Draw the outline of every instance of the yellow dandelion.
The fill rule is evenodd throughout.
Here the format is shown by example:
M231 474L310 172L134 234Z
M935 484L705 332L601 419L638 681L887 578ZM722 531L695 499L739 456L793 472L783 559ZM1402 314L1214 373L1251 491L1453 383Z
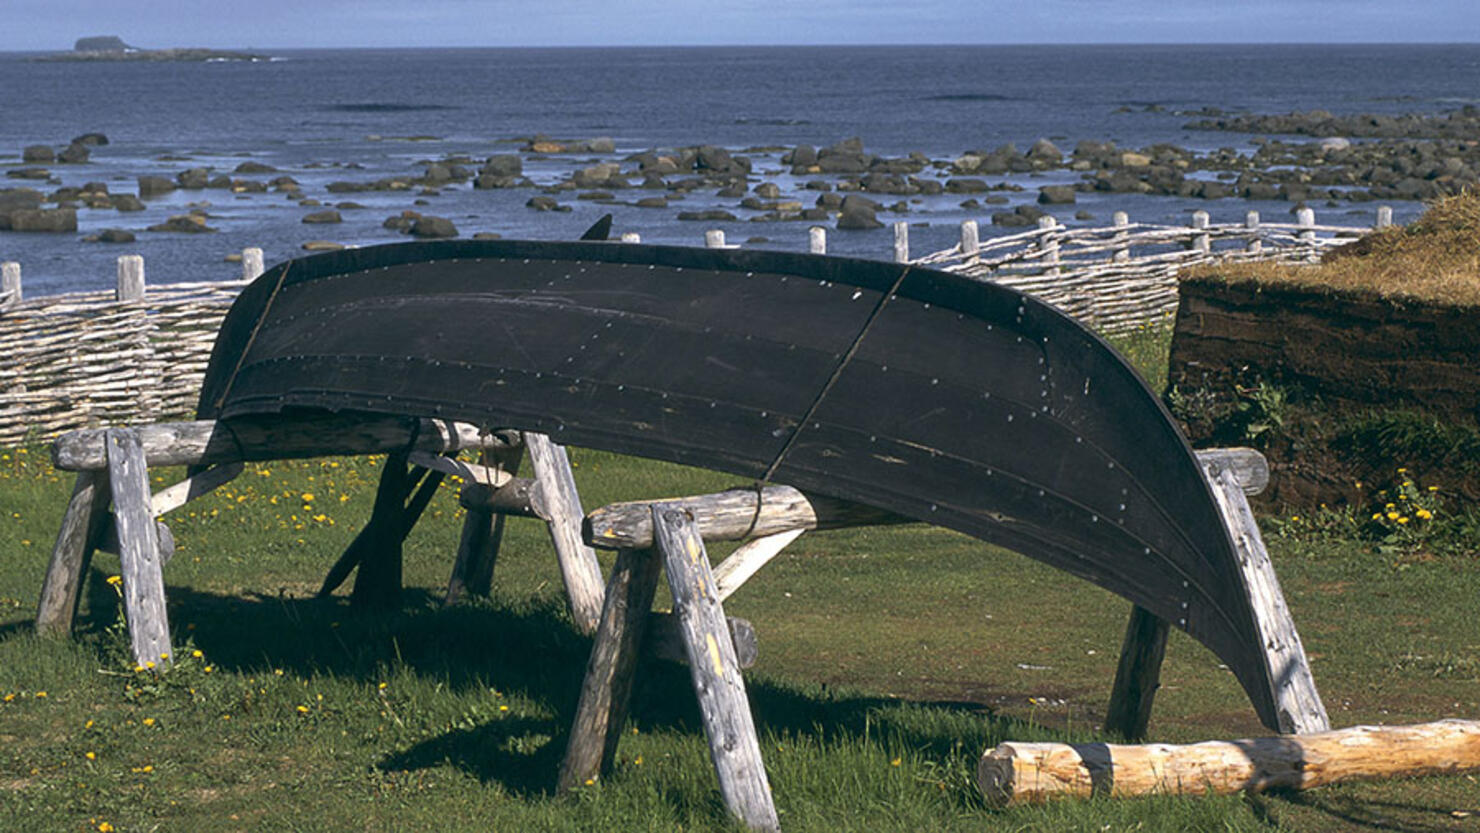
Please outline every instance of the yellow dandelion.
M199 649L194 649L192 652L192 657L197 658L203 658L203 652Z
M301 714L307 714L310 710L308 706L302 705L297 705L296 710Z
M1402 516L1397 519L1398 524L1407 524L1410 522L1410 518L1406 516Z
M34 694L36 698L41 698L43 699L48 697L47 692L43 690L44 691L38 691Z
M586 786L590 786L594 785L595 781L593 778L589 778L584 781Z
M96 761L96 753L92 751L88 751L85 755L86 759L90 761Z
M305 492L301 494L301 500L305 503L311 503L315 499L315 495L309 492Z
M85 722L84 727L85 729L89 729L93 727L95 720L89 719Z
M1397 521L1400 517L1399 513L1395 511L1388 511L1386 517L1390 520Z
M123 581L122 576L120 575L113 575L106 579L107 583L116 587L121 586Z
M634 765L641 766L643 763L643 757L640 755L633 760Z
M1426 509L1421 508L1415 513L1418 518L1425 520L1429 520L1433 517L1432 513Z
M144 718L142 722L144 726L153 726L156 722L154 718L150 717L148 718Z
M203 670L206 673L211 673L215 670L213 665L206 665Z
M105 821L98 824L96 829L101 833L112 833L115 829L111 823Z
M891 760L891 766L898 767L902 764L902 759L898 757Z
M509 707L506 705L500 705L499 707L499 711L501 712L505 712L509 711Z
M8 693L4 695L3 700L5 702L12 702L16 695L13 693Z

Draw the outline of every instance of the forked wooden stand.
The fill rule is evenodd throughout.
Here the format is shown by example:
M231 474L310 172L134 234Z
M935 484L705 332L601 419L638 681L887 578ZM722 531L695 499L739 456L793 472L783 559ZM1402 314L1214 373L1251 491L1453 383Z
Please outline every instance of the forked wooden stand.
M909 519L868 507L774 485L664 501L612 504L584 517L566 451L543 434L482 430L469 424L426 419L315 416L164 424L71 432L52 448L55 467L79 473L61 526L38 607L37 628L41 633L70 633L87 561L96 548L118 550L134 658L140 664L166 662L171 646L162 570L174 547L167 528L155 519L233 479L246 461L374 453L388 453L369 523L330 570L319 593L328 596L355 571L352 603L362 606L396 605L401 591L401 545L445 476L457 475L466 482L459 500L468 511L447 591L448 602L489 590L506 515L540 518L547 524L558 559L574 624L595 639L559 779L562 792L597 780L610 769L625 720L638 658L643 651L686 662L692 677L722 794L731 812L752 829L776 830L778 823L740 670L756 660L756 638L748 622L725 618L721 602L806 530L905 522ZM1257 451L1230 449L1197 453L1236 547L1271 680L1281 731L1300 735L1330 728L1301 645L1245 497L1268 483L1268 467ZM1104 728L1131 740L1145 736L1170 624L1136 606L1132 612ZM151 496L149 467L191 466L191 476ZM675 608L671 615L651 611L660 570L666 573ZM705 541L747 541L711 571ZM605 585L593 546L618 550L613 570ZM517 478L520 460L527 449L535 477ZM481 452L478 464L455 459L466 448Z

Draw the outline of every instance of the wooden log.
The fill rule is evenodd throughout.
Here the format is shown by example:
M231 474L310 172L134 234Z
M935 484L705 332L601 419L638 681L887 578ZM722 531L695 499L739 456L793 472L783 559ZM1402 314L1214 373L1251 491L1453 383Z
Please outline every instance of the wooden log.
M1174 795L1228 794L1242 791L1257 792L1278 788L1302 789L1338 783L1397 777L1456 773L1480 768L1480 721L1453 719L1408 726L1361 726L1309 735L1206 742L1188 745L1136 745L1032 743L1006 742L987 752L977 766L978 785L989 803L996 805L1038 802L1060 797Z
M154 525L158 543L158 554L161 565L167 565L174 553L176 546L172 532L167 525L155 519ZM104 552L121 554L121 546L118 536L116 524L110 520L105 523L96 540L95 549Z
M658 659L686 664L688 659L684 645L682 629L676 617L670 613L653 612L649 616L644 646L644 653ZM728 632L740 669L752 668L758 658L758 639L752 623L744 619L733 617L726 617Z
M36 630L42 635L70 635L82 583L96 541L104 521L108 519L107 509L110 499L110 486L106 473L94 471L82 471L77 474L72 495L62 520L42 589L36 617Z
M1105 732L1132 741L1145 739L1155 693L1159 685L1159 673L1164 657L1170 624L1136 604L1128 623L1104 725Z
M656 548L662 558L682 634L692 679L722 795L728 809L750 829L777 831L779 824L762 758L745 688L698 526L681 504L655 503L650 508Z
M151 513L148 470L142 445L138 433L130 429L108 429L109 474L119 545L124 607L135 663L151 667L163 661L171 651L161 564L156 527Z
M1129 215L1121 210L1113 213L1113 223L1116 230L1112 239L1115 246L1113 250L1111 260L1115 263L1124 263L1130 261L1129 236Z
M242 279L248 281L254 280L264 272L264 258L263 249L256 247L247 247L242 250Z
M1260 217L1259 212L1251 210L1246 213L1244 227L1249 233L1249 238L1245 247L1246 252L1254 256L1261 255L1263 246L1262 239L1259 235L1260 223Z
M393 453L385 460L371 517L361 534L346 552L347 557L352 549L359 555L350 604L357 607L388 608L398 606L402 587L402 557L404 502L414 489L419 475L408 467L405 453Z
M114 297L118 301L135 301L144 299L146 289L144 263L143 257L139 255L124 255L117 258L117 283Z
M908 523L911 519L861 504L805 493L788 486L768 486L758 490L753 488L737 489L706 495L667 500L663 502L683 508L694 516L702 537L708 541L761 537L792 530L825 529L864 525ZM585 537L595 546L606 548L644 548L652 545L653 531L648 502L611 503L594 511L585 519Z
M510 443L509 432L489 432L467 423L369 415L316 413L311 415L278 415L218 421L211 420L154 424L137 427L149 467L185 465L193 467L228 462L292 459L323 456L383 453L400 450L419 450L442 454L469 448L498 448ZM104 429L83 429L64 434L52 444L53 465L60 470L74 471L106 469Z
M22 275L20 262L7 261L0 264L0 304L11 305L18 303L23 300Z
M490 511L476 508L468 508L460 538L459 546L449 580L445 604L456 604L466 592L486 598L491 590L492 579L505 526L506 520L502 514L496 515ZM495 475L479 481L485 485L502 481L507 483L515 478L524 454L523 437L517 437L518 442L501 448L485 450L481 453L482 467Z
M731 595L788 545L802 535L804 530L794 529L750 540L738 547L714 569L718 598L722 601ZM750 667L742 663L742 667Z
M1266 458L1255 449L1239 447L1198 450L1195 454L1202 466L1216 466L1221 470L1230 472L1240 488L1247 495L1258 495L1268 486L1270 479L1270 469Z
M611 768L627 712L637 660L662 564L651 550L625 550L618 553L604 595L605 599L588 664L573 725L558 778L558 791L562 793L594 781Z
M964 220L960 225L960 241L959 245L960 253L963 258L972 259L978 257L980 253L979 224L974 220Z
M1193 250L1202 254L1211 254L1211 235L1208 231L1210 223L1210 215L1204 209L1193 212L1191 224L1192 228L1204 232L1193 237Z
M1275 706L1277 724L1268 728L1282 733L1307 734L1327 731L1330 727L1328 716L1310 671L1308 659L1284 598L1250 506L1233 470L1215 461L1203 461L1202 466L1230 534L1253 612L1260 644L1263 648Z
M505 485L514 476L502 469L481 464L468 462L440 454L424 451L412 451L408 457L409 463L461 478L466 482L495 487ZM522 454L522 445L518 449Z
M459 494L459 505L471 511L479 511L549 520L549 504L542 484L535 479L515 477L494 488L475 481L465 484Z
M151 498L151 509L156 518L178 508L191 500L209 493L239 476L245 467L240 463L229 463L215 466L200 473L189 476L183 480L154 494Z
M583 513L566 449L542 434L526 432L524 438L536 479L541 482L549 519L547 524L560 566L572 617L579 631L586 634L594 634L600 619L604 596L601 568L593 549L584 543L582 536Z

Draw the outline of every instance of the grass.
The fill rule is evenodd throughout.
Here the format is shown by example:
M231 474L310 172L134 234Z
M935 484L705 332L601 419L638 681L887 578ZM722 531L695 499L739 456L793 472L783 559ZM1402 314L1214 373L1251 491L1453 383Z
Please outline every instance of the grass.
M165 571L177 657L167 671L133 669L119 622L115 556L97 555L88 578L76 641L40 639L29 629L50 546L70 486L35 448L0 451L0 829L35 831L140 830L729 830L684 668L644 664L613 776L570 797L552 793L590 642L572 630L545 530L531 520L510 522L492 598L450 608L439 605L461 521L450 486L438 497L406 546L406 590L400 611L375 615L311 597L325 571L368 515L379 463L365 457L249 466L243 477L168 518L180 547ZM1096 740L1129 604L1061 572L947 531L915 525L808 534L727 602L727 612L756 623L762 658L746 679L776 800L785 830L1474 830L1480 788L1473 776L1400 780L1282 795L1077 801L1005 810L984 807L973 781L976 758L1000 740ZM1480 641L1472 621L1480 568L1472 558L1417 558L1340 531L1278 519L1266 535L1334 725L1480 716ZM1154 739L1176 742L1264 734L1234 680L1204 648L1174 632L1151 729ZM735 483L729 476L576 449L573 457L585 504L706 491ZM1166 336L1148 331L1126 347L1154 357ZM179 473L155 472L161 486Z
M1438 199L1412 224L1385 228L1327 253L1319 266L1296 266L1267 262L1239 264L1236 269L1212 264L1187 270L1186 277L1341 292L1467 308L1480 307L1480 193L1469 191Z

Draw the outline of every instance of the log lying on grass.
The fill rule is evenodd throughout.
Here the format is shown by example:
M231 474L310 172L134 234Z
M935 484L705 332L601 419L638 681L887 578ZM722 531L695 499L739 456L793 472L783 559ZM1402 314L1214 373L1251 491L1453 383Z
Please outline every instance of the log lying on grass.
M1058 797L1086 797L1097 794L1121 797L1155 794L1184 795L1308 788L1336 783L1389 777L1455 773L1480 768L1480 721L1452 719L1410 726L1361 726L1321 733L1182 745L1154 744L1136 745L1032 743L1006 742L985 753L978 766L978 784L988 802L996 805L1039 802Z

